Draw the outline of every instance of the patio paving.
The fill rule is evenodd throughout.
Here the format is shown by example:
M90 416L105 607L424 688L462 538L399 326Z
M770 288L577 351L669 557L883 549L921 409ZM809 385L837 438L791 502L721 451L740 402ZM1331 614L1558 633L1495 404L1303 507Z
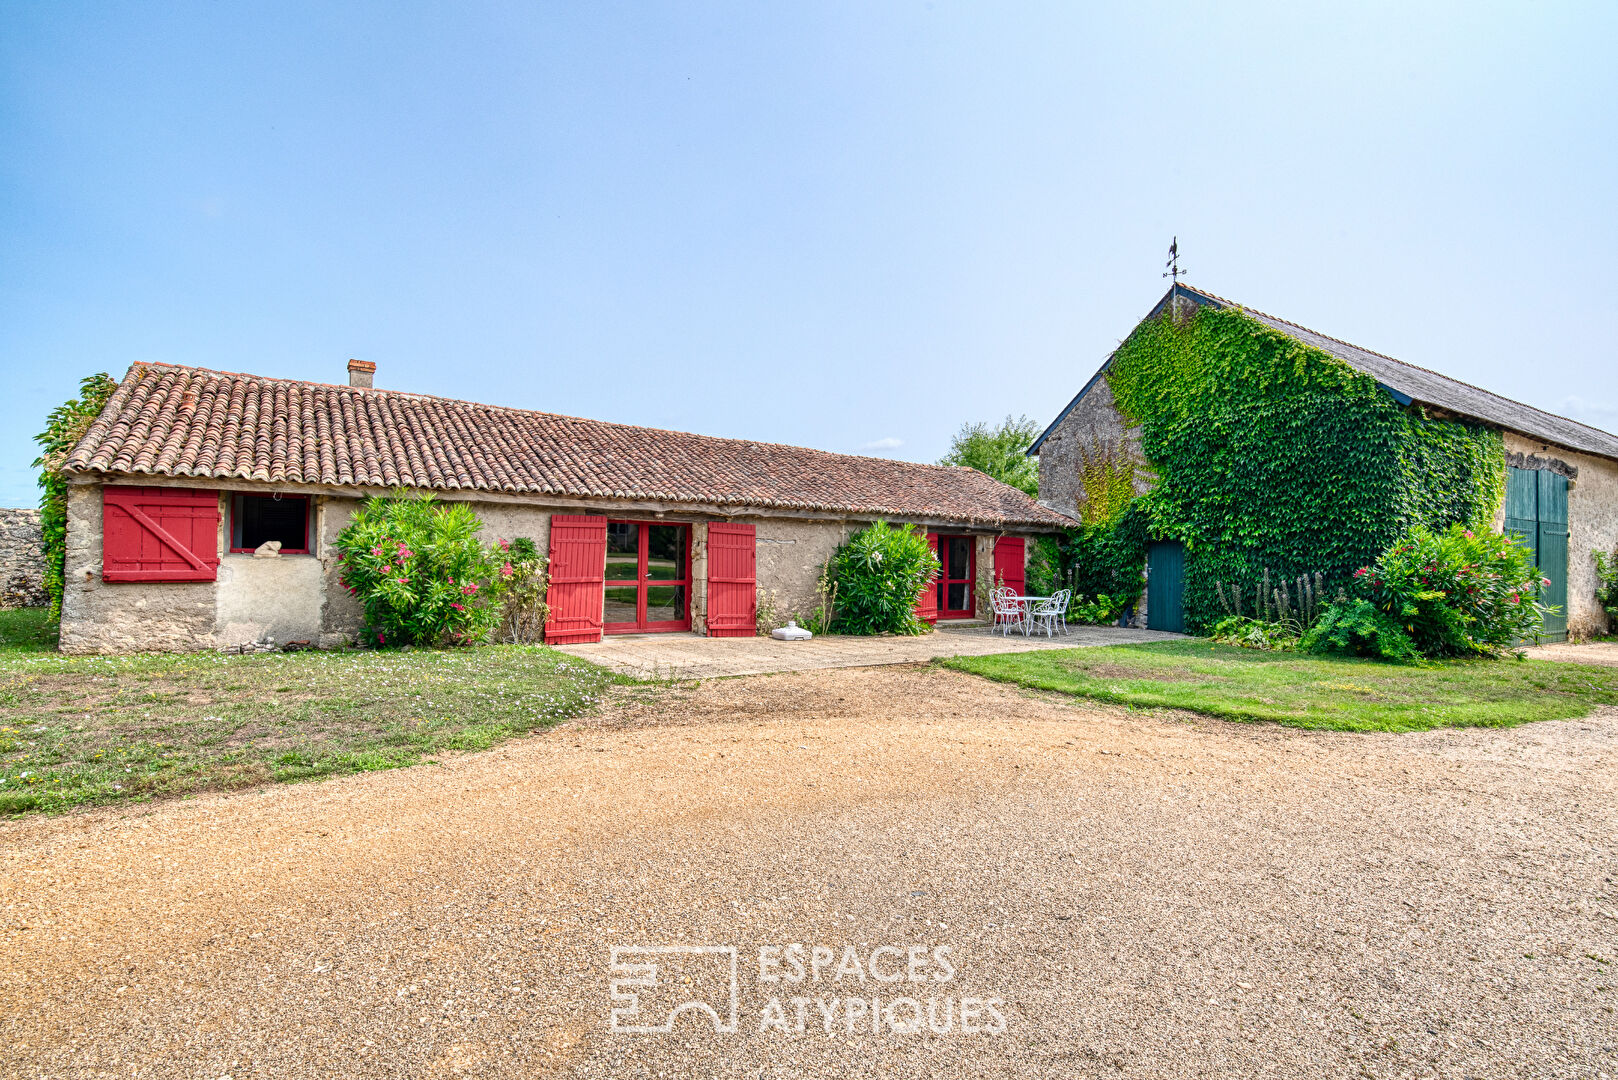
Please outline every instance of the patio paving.
M707 638L689 632L609 636L599 643L557 646L561 650L587 659L623 674L643 678L711 678L824 669L877 666L923 662L939 657L1002 653L1041 649L1087 647L1181 639L1180 634L1113 627L1081 626L1055 638L1005 636L984 627L943 629L919 637L858 637L837 635L819 636L809 641L780 641L770 638Z

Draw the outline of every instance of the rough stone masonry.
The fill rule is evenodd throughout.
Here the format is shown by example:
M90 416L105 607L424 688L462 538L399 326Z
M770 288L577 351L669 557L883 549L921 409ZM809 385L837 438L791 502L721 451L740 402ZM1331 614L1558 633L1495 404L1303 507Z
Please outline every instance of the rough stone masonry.
M42 546L42 533L39 510L24 508L0 508L0 608L41 606L50 602L42 582L46 567Z

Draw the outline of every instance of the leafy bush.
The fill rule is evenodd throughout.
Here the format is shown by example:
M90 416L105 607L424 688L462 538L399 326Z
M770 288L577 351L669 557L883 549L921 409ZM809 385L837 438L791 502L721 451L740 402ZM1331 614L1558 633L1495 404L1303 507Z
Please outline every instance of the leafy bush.
M1105 595L1119 599L1119 611L1137 600L1143 585L1147 546L1147 517L1138 499L1114 522L1093 524L1069 531L1066 548L1068 585L1077 593L1089 596Z
M67 485L60 472L63 461L86 432L119 384L109 374L100 373L81 379L79 396L64 403L48 415L45 429L33 438L44 449L32 465L39 470L41 524L46 567L43 585L50 599L50 618L59 621L63 594L67 521L66 499Z
M1050 595L1064 587L1066 579L1064 559L1060 543L1056 538L1048 536L1038 536L1029 541L1026 571L1026 590L1031 595ZM1001 584L997 576L996 585Z
M912 526L891 526L880 520L852 536L847 544L838 549L831 560L836 589L835 631L863 635L886 633L913 635L925 633L930 629L914 612L923 589L929 588L941 568L927 541L926 534Z
M409 644L434 645L469 644L484 640L502 618L501 593L517 572L503 547L486 548L477 537L483 526L471 508L464 503L438 504L431 494L410 495L402 492L388 498L370 498L336 539L342 583L363 603L374 644L387 646Z
M495 546L504 550L512 572L502 591L501 613L498 638L501 642L516 644L534 644L542 642L549 609L545 599L548 583L548 569L546 561L531 538L519 537L507 544L499 540Z
M1614 552L1610 558L1605 552L1593 549L1592 554L1595 564L1598 580L1596 598L1608 616L1611 629L1618 631L1618 551Z
M1471 530L1457 524L1441 534L1419 527L1383 553L1374 564L1354 572L1354 595L1336 601L1305 641L1305 647L1395 659L1413 655L1430 658L1495 655L1539 634L1547 608L1536 600L1538 588L1549 582L1540 577L1529 550L1490 530ZM1410 644L1408 650L1392 639L1402 634Z
M1116 622L1122 611L1137 597L1115 597L1104 594L1097 594L1091 601L1081 594L1076 594L1070 601L1067 614L1067 622L1092 625L1109 625Z
M1374 658L1396 662L1411 662L1421 658L1409 635L1393 617L1378 610L1375 605L1362 597L1345 597L1331 604L1318 622L1305 633L1299 642L1301 648L1308 651Z
M1224 644L1269 651L1287 651L1297 648L1299 643L1298 621L1294 620L1280 621L1269 621L1259 618L1237 615L1231 615L1220 620L1212 629L1211 636L1214 641Z

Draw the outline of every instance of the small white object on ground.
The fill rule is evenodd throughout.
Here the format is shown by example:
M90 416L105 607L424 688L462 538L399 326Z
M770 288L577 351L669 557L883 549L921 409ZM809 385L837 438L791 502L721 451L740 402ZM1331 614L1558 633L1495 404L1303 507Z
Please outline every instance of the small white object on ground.
M282 545L281 541L270 540L263 543L254 550L253 557L258 558L278 558Z
M771 637L780 640L807 640L813 637L812 632L798 626L794 620L789 620L786 626L772 630Z

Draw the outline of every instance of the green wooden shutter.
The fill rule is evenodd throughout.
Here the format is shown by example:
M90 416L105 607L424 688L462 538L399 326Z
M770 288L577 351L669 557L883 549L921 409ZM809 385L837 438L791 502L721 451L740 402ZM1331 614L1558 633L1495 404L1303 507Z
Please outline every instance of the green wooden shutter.
M1537 553L1538 529L1538 484L1536 471L1509 467L1506 500L1505 533Z
M1567 636L1568 568L1568 482L1565 477L1541 470L1538 474L1538 531L1536 551L1541 577L1550 581L1548 586L1541 586L1540 603L1557 608L1556 613L1545 615L1542 639L1548 641L1565 641Z

